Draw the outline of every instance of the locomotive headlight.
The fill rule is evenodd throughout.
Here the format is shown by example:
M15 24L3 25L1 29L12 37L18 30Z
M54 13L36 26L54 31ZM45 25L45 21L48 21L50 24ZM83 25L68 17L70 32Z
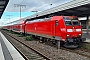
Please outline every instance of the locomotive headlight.
M67 38L68 37L71 35L67 34Z
M78 35L81 36L81 34Z
M74 27L73 28L74 30Z

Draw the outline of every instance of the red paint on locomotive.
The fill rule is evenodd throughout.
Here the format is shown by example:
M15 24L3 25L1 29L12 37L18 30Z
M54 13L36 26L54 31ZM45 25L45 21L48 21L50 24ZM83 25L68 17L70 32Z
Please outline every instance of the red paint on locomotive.
M50 19L49 19L45 20L47 19L40 21L35 21L37 22L33 21L35 22L31 21L27 21L26 26L26 32L32 32L42 34L53 36L57 36L62 38L62 41L66 41L66 38L79 37L83 36L82 35L82 29L79 21L77 17L75 16L54 16ZM72 24L70 25L66 25L66 23L68 24ZM67 19L69 20L64 20ZM77 25L74 25L75 24Z

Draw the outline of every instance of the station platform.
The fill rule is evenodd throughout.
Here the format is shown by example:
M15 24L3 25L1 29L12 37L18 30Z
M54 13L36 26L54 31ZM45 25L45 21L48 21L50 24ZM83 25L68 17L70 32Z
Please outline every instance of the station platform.
M25 60L20 54L13 46L5 37L0 31L0 60Z
M89 42L90 44L90 32L88 33L83 33L82 37L87 39L86 40L85 42Z

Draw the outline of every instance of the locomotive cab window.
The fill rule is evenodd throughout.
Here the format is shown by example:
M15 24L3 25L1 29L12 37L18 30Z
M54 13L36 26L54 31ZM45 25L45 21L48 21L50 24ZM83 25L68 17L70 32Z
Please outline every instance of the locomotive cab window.
M72 25L80 25L79 20L78 22L78 18L74 18L70 19L69 17L65 17L65 19L64 17L65 23L67 26Z
M59 23L57 19L56 21L56 25L57 27Z
M72 19L73 26L74 25L80 25L80 23L77 18L76 19Z

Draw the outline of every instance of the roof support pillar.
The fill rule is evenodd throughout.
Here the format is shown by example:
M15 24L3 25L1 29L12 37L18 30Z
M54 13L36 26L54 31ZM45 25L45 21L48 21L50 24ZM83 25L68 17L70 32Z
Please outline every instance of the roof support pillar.
M89 33L89 23L88 25L89 16L87 16L86 28L87 28L87 33Z
M57 43L58 53L60 53L60 40L57 40Z

